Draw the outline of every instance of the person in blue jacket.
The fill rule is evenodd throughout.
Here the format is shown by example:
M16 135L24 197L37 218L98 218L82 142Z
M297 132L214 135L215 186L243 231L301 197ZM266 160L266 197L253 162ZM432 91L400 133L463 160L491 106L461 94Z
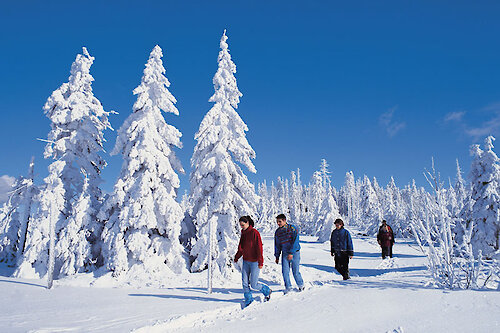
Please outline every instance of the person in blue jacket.
M300 249L298 229L296 226L287 223L285 214L280 214L275 218L277 219L278 229L276 230L274 239L275 243L275 254L276 262L278 265L280 256L282 253L282 272L285 285L285 294L291 290L291 283L289 273L291 267L295 281L299 291L304 290L304 282L299 270L300 260Z
M344 227L344 223L342 219L336 219L334 223L336 228L332 231L330 240L331 244L331 256L334 256L335 265L335 269L341 274L344 280L350 279L348 266L349 264L349 259L352 259L354 253L353 248L352 239L350 234Z

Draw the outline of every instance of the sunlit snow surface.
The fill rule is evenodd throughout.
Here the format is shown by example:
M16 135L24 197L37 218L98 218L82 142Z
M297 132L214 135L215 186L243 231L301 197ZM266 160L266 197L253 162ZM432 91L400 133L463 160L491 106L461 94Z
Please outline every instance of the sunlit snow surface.
M281 266L272 262L273 240L271 236L264 236L265 265L260 278L274 290L270 302L261 302L262 296L254 292L256 301L247 308L241 309L242 294L240 278L236 274L231 280L214 282L214 293L206 294L206 273L184 275L163 281L164 288L138 287L131 283L113 281L109 275L96 278L90 274L55 281L55 287L51 290L45 289L45 280L24 280L5 277L10 271L5 267L1 267L0 288L2 299L0 306L0 332L125 332L135 330L139 332L232 332L258 330L281 332L494 332L500 331L500 292L495 290L479 291L452 291L437 289L430 286L423 256L411 242L399 241L394 246L395 259L381 260L376 239L354 236L355 257L351 262L352 279L346 282L334 271L328 243L317 243L313 237L301 237L302 259L301 271L306 284L306 291L282 295Z

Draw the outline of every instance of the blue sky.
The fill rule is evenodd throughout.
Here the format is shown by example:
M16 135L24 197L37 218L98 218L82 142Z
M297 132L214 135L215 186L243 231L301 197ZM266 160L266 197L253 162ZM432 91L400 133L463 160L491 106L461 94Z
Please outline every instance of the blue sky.
M243 94L238 111L249 127L248 140L256 152L257 175L247 173L252 182L269 181L300 167L303 181L307 183L323 157L329 162L335 187L340 187L347 171L352 170L357 178L367 174L385 185L392 175L400 188L415 178L418 185L426 185L422 174L433 156L441 176L454 178L456 157L467 172L470 164L469 145L482 142L486 134L500 135L500 3L492 1L255 1L89 1L85 2L23 1L2 3L0 14L0 109L2 117L0 124L0 175L18 176L25 173L31 156L36 156L38 181L46 176L48 161L43 160L44 143L36 140L46 137L50 127L41 109L48 96L68 79L71 64L84 45L95 59L91 72L95 79L94 92L106 109L120 112L109 119L116 131L131 111L135 98L131 92L139 83L150 51L157 44L162 47L171 91L178 100L179 116L165 115L166 120L182 131L184 148L177 152L188 174L181 177L183 191L188 188L189 161L195 143L193 137L205 113L209 110L221 34L226 28L231 55L237 66L238 87ZM103 173L105 190L110 191L121 167L121 156L106 157L109 164ZM116 132L108 131L106 149L111 151L116 139Z

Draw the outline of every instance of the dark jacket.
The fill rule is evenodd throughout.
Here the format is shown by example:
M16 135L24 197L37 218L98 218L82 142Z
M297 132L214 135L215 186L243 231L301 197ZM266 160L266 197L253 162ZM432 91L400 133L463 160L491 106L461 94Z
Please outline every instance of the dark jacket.
M330 240L331 244L331 254L338 254L345 253L350 256L354 256L353 248L352 239L348 231L342 227L342 228L333 230L331 236Z
M263 253L262 242L261 237L259 232L250 225L246 230L242 230L241 236L237 252L235 256L235 260L238 260L242 255L244 261L256 262L257 260L259 266L262 266L264 261L263 258Z
M299 235L298 230L296 226L290 224L286 224L286 225L277 229L275 233L275 257L279 258L282 251L284 256L291 254L293 255L296 252L300 250Z
M383 227L380 227L379 230L377 237L377 240L381 247L389 247L393 245L394 243L394 237L393 232L391 227L387 225L387 227L388 231L383 230Z

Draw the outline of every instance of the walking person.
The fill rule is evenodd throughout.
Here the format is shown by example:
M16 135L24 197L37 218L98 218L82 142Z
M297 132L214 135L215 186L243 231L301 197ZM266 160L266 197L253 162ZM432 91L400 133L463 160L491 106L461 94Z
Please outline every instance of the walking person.
M332 232L330 240L331 244L331 255L334 256L335 265L335 269L341 274L344 280L350 279L348 264L349 266L349 259L352 259L354 254L353 249L352 239L350 234L344 227L344 223L342 219L336 219L334 223L335 224L335 228Z
M239 218L239 223L242 230L238 250L233 260L237 262L239 258L243 256L242 275L242 284L244 295L244 307L248 306L253 300L251 289L261 291L264 295L264 300L269 301L272 290L267 285L258 282L259 273L263 266L263 253L262 242L260 234L254 227L254 223L250 216L243 216Z
M385 259L387 255L391 258L393 257L392 250L392 249L394 242L394 236L392 228L387 224L386 220L383 220L378 232L377 236L377 240L382 250L382 259Z
M274 239L275 243L275 252L276 264L279 264L280 254L282 258L282 271L285 287L284 293L287 294L291 289L291 283L289 274L291 269L299 291L304 290L304 282L300 273L299 267L300 265L300 249L298 229L296 226L287 223L286 217L284 214L280 214L275 218L277 219L278 229L276 230Z

